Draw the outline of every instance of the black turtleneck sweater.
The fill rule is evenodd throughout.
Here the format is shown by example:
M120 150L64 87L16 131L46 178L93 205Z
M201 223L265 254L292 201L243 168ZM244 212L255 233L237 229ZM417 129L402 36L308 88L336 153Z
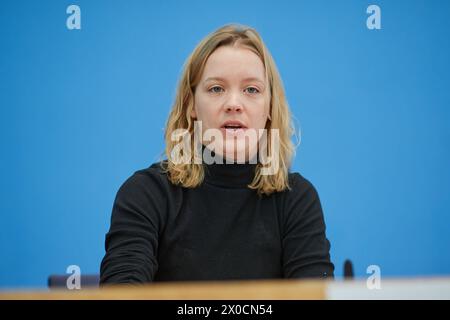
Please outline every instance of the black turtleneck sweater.
M162 171L158 163L134 173L119 189L113 206L110 229L106 236L106 253L101 264L101 283L140 283L160 281L298 278L324 278L333 276L334 267L330 260L330 244L326 237L324 219L318 194L312 184L298 173L289 173L289 182L292 189L260 197L255 191L246 187L254 178L255 164L221 164L205 165L205 179L202 185L196 188L185 188L173 185Z

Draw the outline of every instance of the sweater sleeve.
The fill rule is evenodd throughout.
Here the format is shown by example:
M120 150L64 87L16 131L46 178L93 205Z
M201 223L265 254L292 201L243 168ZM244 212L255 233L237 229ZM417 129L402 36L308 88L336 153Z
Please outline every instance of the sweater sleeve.
M116 196L113 207L109 232L106 234L105 247L106 252L100 267L100 284L143 283L152 281L158 267L157 259L159 220L159 214L165 205L164 198L158 194L157 178L135 172L120 188Z
M300 175L293 173L292 189L288 193L288 197L285 206L285 214L284 229L282 241L283 245L283 269L285 278L321 278L334 277L334 266L330 260L330 243L326 236L326 229L321 204L317 191L311 183Z

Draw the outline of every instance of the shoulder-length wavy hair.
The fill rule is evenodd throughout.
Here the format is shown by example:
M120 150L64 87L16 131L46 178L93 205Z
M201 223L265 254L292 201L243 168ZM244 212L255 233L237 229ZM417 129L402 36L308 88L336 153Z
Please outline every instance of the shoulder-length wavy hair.
M163 170L167 173L170 181L174 184L189 188L197 187L202 183L205 175L203 164L194 161L195 153L191 153L192 157L191 162L179 164L171 158L171 153L177 143L172 140L172 132L178 129L185 129L185 133L190 135L192 151L194 148L194 119L190 116L194 106L194 94L201 77L208 58L216 49L222 46L234 46L248 49L258 55L264 64L267 83L269 83L270 93L270 107L269 116L266 124L268 149L270 154L272 140L270 129L278 129L279 135L279 168L275 174L269 175L261 175L262 164L258 162L256 166L254 179L248 188L257 190L258 194L266 195L290 189L288 178L289 169L295 149L290 137L295 133L282 82L274 61L258 32L252 28L236 24L230 24L222 27L207 36L198 44L185 63L182 75L179 81L174 103L166 124L165 133L165 153L168 160L161 162Z

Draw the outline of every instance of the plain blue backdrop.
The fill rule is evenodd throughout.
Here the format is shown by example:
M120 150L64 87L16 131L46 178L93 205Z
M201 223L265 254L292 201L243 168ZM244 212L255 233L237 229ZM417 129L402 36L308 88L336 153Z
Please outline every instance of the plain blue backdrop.
M337 276L342 276L342 263L347 258L353 259L357 277L366 277L366 267L372 264L380 265L382 277L450 275L450 147L450 36L450 1L316 1L86 1L21 1L1 1L0 8L0 138L1 144L0 215L0 287L45 287L48 274L64 273L69 265L79 265L83 273L97 273L104 253L104 236L108 229L113 200L120 185L134 172L158 160L163 150L163 131L184 61L201 38L224 24L234 22L250 25L259 31L274 57L284 82L289 103L301 129L301 143L291 170L301 173L315 185L321 198ZM367 8L372 3L381 7L381 31L366 28ZM68 30L66 9L71 3L81 7L81 30Z

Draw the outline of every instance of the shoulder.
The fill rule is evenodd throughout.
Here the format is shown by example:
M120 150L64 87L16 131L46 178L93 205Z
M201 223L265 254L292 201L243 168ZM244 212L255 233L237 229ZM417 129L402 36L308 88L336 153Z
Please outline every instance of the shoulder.
M315 187L311 182L311 181L306 178L298 172L292 172L294 173L289 173L288 178L290 189L286 190L289 197L318 197L317 191Z
M136 197L140 195L167 195L167 189L170 188L170 184L166 174L163 169L162 162L157 162L152 164L146 168L137 170L123 182L118 191L118 195L125 195L129 196Z
M306 178L298 172L289 173L289 181L290 189L286 190L285 194L284 209L284 214L288 216L295 216L298 218L303 217L306 215L310 215L312 212L321 213L322 209L319 197L317 190L310 180Z
M160 162L156 162L150 165L149 167L135 171L133 175L129 178L141 179L146 180L154 180L160 182L164 182L166 178L167 175L164 170L164 162L162 161Z

